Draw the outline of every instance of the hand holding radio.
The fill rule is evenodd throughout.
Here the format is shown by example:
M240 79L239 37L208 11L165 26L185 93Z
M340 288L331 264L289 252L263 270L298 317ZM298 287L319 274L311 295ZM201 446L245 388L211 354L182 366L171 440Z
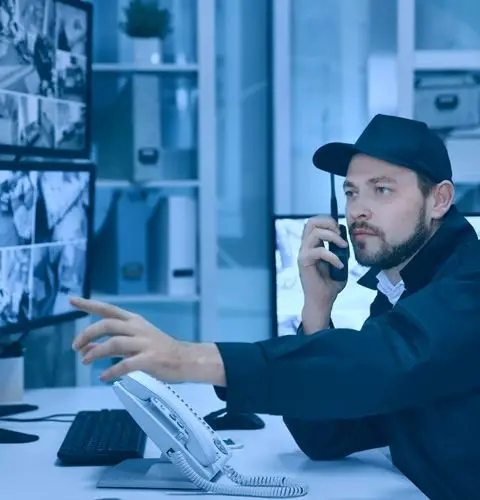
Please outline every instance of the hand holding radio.
M331 275L331 268L341 271L345 266L337 254L326 248L325 243L333 244L340 249L348 249L348 243L345 238L346 234L342 237L341 230L335 220L329 216L317 216L309 219L305 225L298 257L299 273L306 301L313 304L332 303L340 292L345 286L347 282L333 279Z

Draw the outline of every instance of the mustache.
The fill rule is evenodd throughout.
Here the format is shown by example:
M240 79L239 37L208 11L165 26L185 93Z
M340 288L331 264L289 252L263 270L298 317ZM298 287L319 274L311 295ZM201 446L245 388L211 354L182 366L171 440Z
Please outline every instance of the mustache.
M380 237L383 233L381 230L363 222L355 222L351 224L349 229L350 233L357 230L362 230L370 232Z

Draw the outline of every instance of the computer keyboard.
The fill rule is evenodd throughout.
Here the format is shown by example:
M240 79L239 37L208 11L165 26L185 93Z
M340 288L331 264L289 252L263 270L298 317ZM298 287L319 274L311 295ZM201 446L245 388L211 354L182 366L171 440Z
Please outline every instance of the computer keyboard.
M126 410L113 410L87 411L81 411L75 417L58 451L57 456L63 465L115 465L126 459L133 458L142 458L145 451L146 435Z

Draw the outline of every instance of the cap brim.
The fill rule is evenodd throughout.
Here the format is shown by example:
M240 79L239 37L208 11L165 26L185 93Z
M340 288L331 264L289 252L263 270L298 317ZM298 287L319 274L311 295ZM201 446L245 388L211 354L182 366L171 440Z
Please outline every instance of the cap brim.
M315 152L312 160L315 167L321 170L341 176L346 177L347 171L352 157L359 152L353 144L333 142L325 145L321 147Z

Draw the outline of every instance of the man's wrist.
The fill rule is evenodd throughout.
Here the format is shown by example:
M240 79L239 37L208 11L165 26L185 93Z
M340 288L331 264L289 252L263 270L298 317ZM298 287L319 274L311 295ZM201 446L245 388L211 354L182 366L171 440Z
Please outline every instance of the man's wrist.
M329 328L330 324L330 319L333 306L333 302L325 302L324 304L312 303L305 301L302 311L302 322L303 330L306 335L314 333L321 330Z
M222 387L226 387L226 381L225 370L222 358L216 345L212 343L203 343L179 342L178 348L179 350L179 369L180 377L184 382L203 383L210 384Z

